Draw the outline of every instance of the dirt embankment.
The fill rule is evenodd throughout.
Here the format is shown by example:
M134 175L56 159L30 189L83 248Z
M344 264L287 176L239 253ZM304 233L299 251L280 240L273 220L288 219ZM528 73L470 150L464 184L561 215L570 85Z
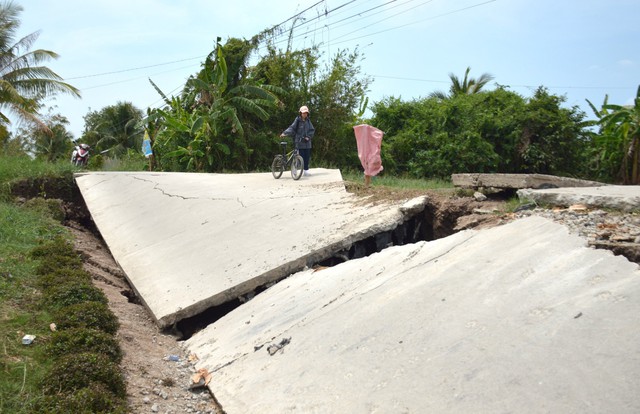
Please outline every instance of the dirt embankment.
M109 301L109 307L119 320L120 326L117 337L123 352L121 369L126 381L130 411L134 413L149 412L172 413L192 412L209 413L223 413L206 388L189 389L195 370L178 337L160 331L148 311L136 298L125 276L100 236L89 214L77 187L62 180L41 180L36 182L25 182L12 186L12 193L19 203L35 197L58 200L65 216L63 223L73 235L75 248L82 256L85 269L91 274L94 284L104 292Z

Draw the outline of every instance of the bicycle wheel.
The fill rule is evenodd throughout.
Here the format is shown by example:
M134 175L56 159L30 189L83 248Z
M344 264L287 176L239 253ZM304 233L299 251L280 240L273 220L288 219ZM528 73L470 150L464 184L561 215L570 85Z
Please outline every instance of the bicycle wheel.
M292 160L291 166L291 170L292 178L295 180L299 180L301 177L303 173L304 162L302 157L299 155L295 155Z
M271 167L272 172L273 176L275 179L279 179L282 175L284 171L286 161L282 155L279 154L274 157Z

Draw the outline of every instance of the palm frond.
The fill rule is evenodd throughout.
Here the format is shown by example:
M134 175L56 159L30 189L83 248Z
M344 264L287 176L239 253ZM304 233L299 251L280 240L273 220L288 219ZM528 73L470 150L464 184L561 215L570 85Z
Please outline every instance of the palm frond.
M148 79L149 81L154 88L159 94L167 105L171 105L171 102L158 86L149 78Z
M243 97L237 96L232 98L231 98L230 102L232 102L234 106L244 111L252 114L259 117L260 119L265 120L269 118L269 114L255 102L253 100Z

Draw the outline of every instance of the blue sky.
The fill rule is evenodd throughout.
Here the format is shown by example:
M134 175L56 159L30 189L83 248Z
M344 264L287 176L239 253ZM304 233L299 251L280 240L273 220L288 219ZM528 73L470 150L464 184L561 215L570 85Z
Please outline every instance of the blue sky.
M200 64L212 49L217 36L248 38L305 10L300 26L294 29L293 47L303 47L318 44L326 59L341 49L359 49L365 58L360 64L363 73L374 78L368 97L373 103L391 95L407 100L422 98L435 90L448 91L450 72L461 78L466 68L471 66L471 78L487 72L496 78L486 89L494 89L496 82L528 98L538 86L546 86L552 93L568 97L565 106L579 105L592 119L585 98L600 107L606 94L612 104L631 104L640 82L640 0L343 0L261 0L238 0L227 2L204 0L64 0L14 0L22 6L20 37L40 30L40 36L33 47L55 51L60 57L46 65L82 91L82 99L60 96L47 103L70 120L69 130L78 138L84 127L83 117L90 110L98 110L121 101L131 102L140 109L160 106L163 102L149 82L150 77L167 95L178 94L186 79L200 69Z

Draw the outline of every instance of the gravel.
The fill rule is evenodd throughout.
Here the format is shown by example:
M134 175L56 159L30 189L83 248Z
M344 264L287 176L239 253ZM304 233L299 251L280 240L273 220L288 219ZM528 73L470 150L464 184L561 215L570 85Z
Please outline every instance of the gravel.
M640 213L625 213L598 209L590 210L581 206L573 206L565 209L549 209L537 208L530 210L526 210L515 213L516 217L524 217L534 215L545 217L566 226L572 234L576 234L586 239L589 245L595 246L606 243L636 245L640 243Z

